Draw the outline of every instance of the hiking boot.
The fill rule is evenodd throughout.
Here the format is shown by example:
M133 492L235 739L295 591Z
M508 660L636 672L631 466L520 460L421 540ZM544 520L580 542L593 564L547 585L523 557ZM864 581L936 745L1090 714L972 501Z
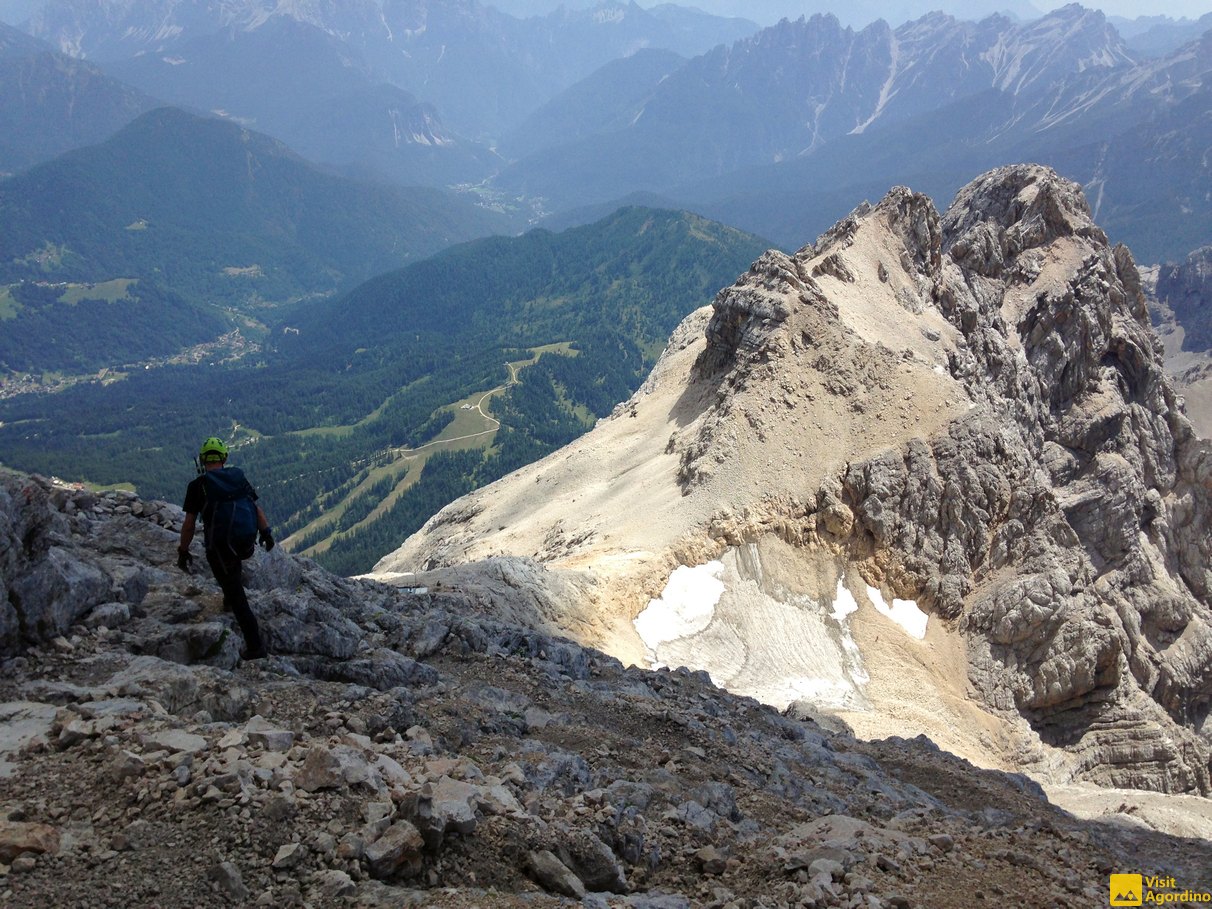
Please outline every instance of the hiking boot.
M257 660L267 658L269 654L266 648L262 646L248 648L241 652L241 659L245 661Z

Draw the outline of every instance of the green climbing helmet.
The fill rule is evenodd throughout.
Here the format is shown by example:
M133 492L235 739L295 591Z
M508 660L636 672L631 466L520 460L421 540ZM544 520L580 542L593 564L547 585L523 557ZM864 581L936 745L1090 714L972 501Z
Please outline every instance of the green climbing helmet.
M209 437L202 445L200 451L200 459L203 464L222 462L226 460L229 450L223 441L216 437Z

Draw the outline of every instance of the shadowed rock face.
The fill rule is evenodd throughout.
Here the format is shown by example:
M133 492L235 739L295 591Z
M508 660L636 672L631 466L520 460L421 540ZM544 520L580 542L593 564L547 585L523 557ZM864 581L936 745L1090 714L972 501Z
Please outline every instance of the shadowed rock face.
M1203 350L1212 349L1212 320L1209 316L1209 311L1212 307L1212 246L1206 246L1192 252L1183 263L1163 265L1159 270L1156 292L1158 300L1168 305L1185 331L1183 350Z
M633 617L660 586L619 582L614 554L659 549L649 572L716 559L731 548L775 537L803 553L828 553L843 571L892 596L915 601L964 640L970 687L987 709L1030 728L1039 741L1067 750L1072 773L1108 785L1209 792L1209 712L1212 701L1212 578L1209 574L1212 465L1208 444L1196 438L1162 369L1160 346L1149 327L1138 273L1128 250L1109 246L1078 186L1037 165L992 170L963 189L942 216L927 197L896 187L877 206L863 205L817 241L792 255L771 251L714 300L693 367L681 373L659 365L650 384L563 459L571 483L587 475L603 486L620 424L656 405L662 383L684 383L667 434L653 441L653 457L673 456L681 499L661 511L682 524L659 539L595 516L591 483L563 492L590 500L577 514L589 540L572 555L547 556L525 542L544 528L522 507L500 515L495 504L515 496L508 479L456 506L458 552L514 552L585 570L599 569L598 607ZM400 551L412 559L441 552L452 525L441 517ZM670 344L670 363L687 346ZM651 485L631 505L643 509Z

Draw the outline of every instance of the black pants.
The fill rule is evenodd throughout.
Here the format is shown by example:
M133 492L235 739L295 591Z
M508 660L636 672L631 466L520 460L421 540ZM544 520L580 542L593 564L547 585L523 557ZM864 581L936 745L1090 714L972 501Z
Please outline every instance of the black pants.
M246 648L250 652L262 652L264 647L255 615L249 605L243 584L241 560L233 554L225 554L217 549L207 550L207 560L215 578L222 590L224 606L234 614L244 636Z

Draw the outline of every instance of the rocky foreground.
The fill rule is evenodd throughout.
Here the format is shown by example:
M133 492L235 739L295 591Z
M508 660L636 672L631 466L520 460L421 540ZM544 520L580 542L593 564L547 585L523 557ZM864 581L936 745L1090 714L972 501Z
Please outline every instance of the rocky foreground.
M0 474L0 645L0 901L6 906L392 906L845 907L1106 906L1110 872L1172 875L1177 889L1211 886L1212 844L1156 834L1125 819L1081 822L1050 806L1026 778L978 770L919 739L865 743L721 691L701 673L642 671L544 632L542 618L520 590L511 624L484 613L456 584L419 594L335 577L278 551L257 556L250 596L276 655L263 662L238 663L239 634L209 576L185 576L173 566L178 509L120 494L95 495L19 474ZM522 563L495 565L502 587Z

